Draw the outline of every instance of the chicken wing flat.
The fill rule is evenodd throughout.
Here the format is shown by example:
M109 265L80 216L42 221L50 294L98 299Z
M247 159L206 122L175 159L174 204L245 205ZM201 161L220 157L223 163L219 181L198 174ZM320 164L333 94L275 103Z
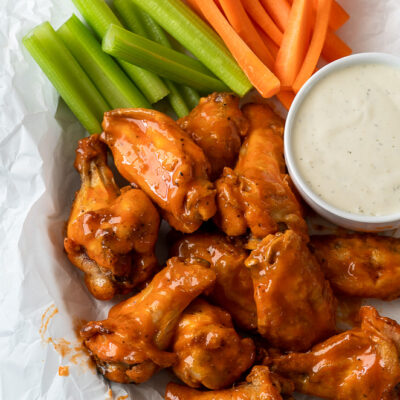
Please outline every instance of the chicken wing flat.
M257 329L257 317L253 286L250 270L246 267L244 263L249 253L243 247L244 242L239 239L230 238L223 234L217 233L197 233L190 235L186 235L175 244L171 251L172 255L195 260L198 259L203 259L209 262L211 268L216 274L216 281L214 289L210 294L210 298L217 304L230 313L236 325L241 328L247 330L253 330Z
M176 258L171 258L168 262L166 267L156 275L148 286L139 294L113 307L110 311L107 319L103 321L92 321L82 328L81 335L84 339L84 344L89 350L101 373L113 381L124 383L140 383L149 379L157 370L171 366L177 361L177 355L165 351L171 343L178 322L181 314L192 301L205 290L211 287L215 280L215 273L208 268L197 264L190 264Z
M298 234L290 230L283 233L268 236L262 240L246 261L246 265L251 269L258 320L258 332L274 346L286 350L299 351L309 349L312 345L335 331L335 320L336 302L328 281L324 277L322 272L315 258L309 251L307 246Z
M322 343L317 345L310 351L306 353L293 353L277 357L272 360L273 370L294 381L297 391L311 395L333 400L394 400L400 398L395 393L395 387L400 381L400 365L399 361L400 341L400 326L394 321L388 318L381 317L373 307L362 307L360 311L361 327L350 330L335 336Z
M234 167L240 150L242 139L247 133L249 126L248 121L239 108L239 98L231 93L215 93L201 99L199 105L193 109L191 113L187 116L177 121L180 127L191 136L194 141L202 148L211 165L211 171L210 178L214 180L220 177L224 167Z
M81 140L78 145L75 166L81 176L81 188L77 193L72 208L67 227L67 236L64 241L64 247L71 262L85 273L85 282L92 295L98 299L105 300L111 299L116 293L128 293L136 286L150 278L157 264L154 249L158 233L160 220L158 212L146 194L140 190L127 187L120 190L114 181L113 175L107 164L107 155L106 146L100 142L98 134Z
M282 400L281 393L290 394L293 392L294 388L290 382L282 379L276 375L270 373L268 367L262 366L255 366L247 377L245 383L236 386L230 389L224 390L203 392L173 383L167 384L165 399L168 400Z
M313 236L310 243L312 250L319 262L327 278L335 290L347 295L361 297L377 298L385 300L392 300L400 297L400 239L371 235L367 234L363 235L358 234L345 236Z
M219 307L212 306L202 299L198 299L189 306L181 316L173 341L173 351L178 357L178 362L174 365L173 370L177 377L189 386L197 388L202 385L210 389L222 389L231 385L248 369L253 365L255 358L255 346L251 338L240 338L233 327L230 315Z
M164 218L177 230L187 233L193 232L199 228L203 221L210 219L216 213L215 196L215 189L208 177L210 166L203 152L171 118L157 111L142 109L120 109L105 113L103 124L104 131L101 136L101 140L109 146L112 151L117 169L125 179L141 188L162 210Z
M268 235L288 229L295 231L308 241L307 225L303 218L300 204L292 191L286 174L283 153L283 122L268 106L259 104L251 104L244 107L243 112L250 122L250 130L240 150L238 162L234 170L225 167L222 177L216 181L218 210L215 221L227 235L232 236L244 235L249 227L254 238L261 239Z

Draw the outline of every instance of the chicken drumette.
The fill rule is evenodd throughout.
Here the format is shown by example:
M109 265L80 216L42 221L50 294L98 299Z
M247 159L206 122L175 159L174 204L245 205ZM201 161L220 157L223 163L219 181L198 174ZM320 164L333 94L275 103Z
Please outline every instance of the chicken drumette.
M215 93L201 99L199 105L186 117L179 120L178 123L192 138L203 150L211 165L211 172L210 176L212 180L219 178L222 172L224 167L234 167L241 145L242 139L247 133L249 126L247 119L240 110L238 97L229 93Z
M160 220L157 210L145 193L140 190L127 187L120 190L114 181L113 175L107 164L107 155L106 146L100 142L98 134L81 140L80 139L76 154L75 167L81 175L81 189L77 193L72 208L67 227L67 236L64 241L64 247L71 262L85 273L85 282L90 292L97 298L103 300L111 299L116 293L126 293L139 284L145 282L153 272L157 264L154 252L154 248L157 238Z
M181 314L190 303L205 290L211 287L215 280L215 273L202 265L185 262L177 258L172 258L168 262L166 267L154 277L150 284L139 294L113 307L110 311L107 319L103 321L92 321L82 328L81 335L84 339L84 344L89 350L101 373L113 381L124 383L134 382L139 383L146 381L159 369L169 367L177 362L177 355L165 351L171 343L178 322Z
M217 233L195 233L195 234L183 236L172 248L171 253L173 255L194 260L199 259L203 259L209 262L211 269L215 272L217 277L214 289L210 295L212 301L219 305L230 313L236 325L241 328L247 330L255 330L257 327L257 320L256 307L254 299L254 293L250 270L246 267L244 262L249 253L243 247L243 240L236 238L230 238L223 234Z
M399 398L395 388L400 382L400 326L394 321L388 318L381 317L373 307L362 307L360 311L361 327L350 330L335 336L316 346L310 351L306 353L293 353L276 357L271 360L273 370L294 381L297 391L331 400L395 400Z
M310 245L326 276L334 289L346 295L362 297L379 298L385 300L392 300L400 296L400 239L365 234L360 235L334 236L318 236L312 237Z
M221 309L211 305L202 299L198 299L188 307L182 315L175 334L173 344L173 351L178 357L178 362L174 365L173 370L177 377L189 386L196 388L202 385L210 389L222 389L231 385L249 368L253 365L255 358L255 345L250 338L241 339L233 327L230 315Z
M120 109L105 113L101 140L109 146L113 154L116 166L122 176L145 191L162 210L164 216L171 226L180 231L187 233L193 232L199 228L203 221L210 219L216 213L215 196L215 189L208 176L210 165L201 148L195 144L189 136L171 118L154 110L138 109Z
M258 320L258 332L274 346L286 350L300 351L309 349L312 345L335 331L335 320L336 302L328 281L324 277L319 265L300 236L291 230L268 236L262 240L246 261L246 265L251 269Z
M203 392L173 383L168 384L165 397L166 400L282 400L281 394L286 394L290 395L294 389L293 385L288 381L270 372L267 366L255 366L247 377L245 383L236 386L231 389L216 391Z
M217 223L228 236L237 236L245 234L249 228L254 239L261 239L270 234L291 229L301 235L304 240L308 240L307 226L303 218L300 205L291 189L289 179L285 172L285 166L283 154L283 122L268 106L259 104L245 105L243 111L250 123L250 130L240 150L238 162L234 170L225 167L222 177L216 181L218 211L215 219Z

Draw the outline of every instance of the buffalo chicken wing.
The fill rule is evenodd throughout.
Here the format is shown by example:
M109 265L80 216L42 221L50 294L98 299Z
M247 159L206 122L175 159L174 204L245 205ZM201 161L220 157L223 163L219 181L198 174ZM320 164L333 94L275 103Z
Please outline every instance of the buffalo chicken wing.
M89 322L81 331L84 342L102 374L112 381L127 383L131 382L140 383L146 381L159 369L169 367L177 362L177 355L165 351L170 345L181 314L191 301L213 285L215 278L214 272L202 265L187 263L177 258L172 258L168 262L166 267L156 275L148 286L139 294L113 307L110 311L107 320Z
M395 390L396 385L400 383L400 326L394 321L388 318L381 317L373 307L362 307L360 311L361 327L350 330L335 336L316 346L310 351L306 353L293 353L272 358L272 369L276 371L294 382L297 391L307 394L333 400L395 400L399 398Z
M300 236L291 230L268 236L262 240L246 261L246 265L251 269L258 320L258 332L274 346L286 350L300 351L309 349L312 345L335 331L335 320L336 302L328 281L324 277L316 260Z
M162 210L163 215L170 225L177 230L187 233L193 232L199 228L203 221L210 219L216 213L215 196L215 189L208 177L210 166L201 148L196 145L192 140L171 118L154 110L138 109L120 109L105 113L103 124L104 131L101 136L101 140L109 146L113 154L116 166L122 176L130 182L140 187Z
M215 93L201 99L199 105L193 109L189 115L179 120L178 123L184 131L188 133L192 138L203 150L211 165L211 172L210 176L212 180L219 178L222 172L224 167L234 167L241 145L242 139L246 134L248 130L249 124L239 107L239 98L229 93Z
M182 315L175 334L173 345L173 351L178 357L178 362L174 365L173 370L177 377L189 386L196 388L202 385L210 389L220 389L230 386L254 363L255 355L255 346L252 340L248 338L241 339L234 329L229 314L221 309L211 305L202 299L198 299L188 307Z
M250 270L245 265L245 260L249 254L243 247L243 242L239 239L231 238L219 233L195 233L195 234L183 236L172 248L172 255L192 259L203 259L209 262L211 268L216 274L216 281L214 289L210 294L210 298L217 304L230 313L236 325L241 328L247 330L255 330L257 327L257 320L256 307L254 299L254 293Z
M145 282L153 272L157 264L154 252L154 248L157 238L159 226L159 214L145 193L140 190L127 187L120 190L114 181L113 175L107 164L107 157L106 146L99 141L98 134L79 141L75 165L81 176L82 185L75 197L67 227L67 237L64 242L64 247L71 262L85 273L85 282L90 292L97 298L103 300L111 299L116 293L126 293L139 284Z
M300 205L290 186L288 177L285 173L285 166L283 154L283 122L268 106L257 104L251 104L244 107L244 113L250 122L250 130L240 151L238 162L234 170L225 167L222 177L216 183L218 212L215 218L216 222L228 236L244 235L249 227L254 239L261 239L270 234L290 229L301 235L304 239L308 240L307 226L302 214Z
M215 391L202 392L173 383L168 384L165 397L166 400L282 400L281 394L291 394L294 389L293 385L288 381L270 373L268 367L262 366L255 366L247 377L245 383L236 386L230 389Z
M385 300L392 300L400 296L400 239L370 235L328 236L316 236L311 239L311 248L319 262L327 278L334 289L343 294L360 297L378 298Z

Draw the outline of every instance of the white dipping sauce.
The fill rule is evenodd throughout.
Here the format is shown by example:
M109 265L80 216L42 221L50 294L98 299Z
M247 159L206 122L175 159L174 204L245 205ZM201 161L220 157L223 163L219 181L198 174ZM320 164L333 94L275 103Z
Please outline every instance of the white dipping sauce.
M297 112L292 139L294 160L301 175L308 186L327 203L341 210L365 216L382 216L400 212L400 69L382 64L362 64L345 68L334 72L322 79L311 90Z

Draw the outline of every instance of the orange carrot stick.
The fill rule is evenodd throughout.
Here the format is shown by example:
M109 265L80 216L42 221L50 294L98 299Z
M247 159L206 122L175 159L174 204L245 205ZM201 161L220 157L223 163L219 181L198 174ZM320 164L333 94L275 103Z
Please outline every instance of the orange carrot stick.
M335 1L333 1L332 6L330 20L329 25L332 30L335 31L345 24L345 23L349 20L350 16L344 9L340 4Z
M294 100L295 96L295 94L291 91L281 91L276 95L278 99L287 110L289 110Z
M298 75L293 85L294 92L297 93L314 72L321 54L327 34L329 23L332 1L333 0L318 0L318 5L316 15L315 24L310 45L302 66Z
M332 6L330 19L329 23L329 27L334 31L338 30L341 26L342 26L349 20L350 16L344 9L337 1L333 1ZM315 9L319 0L314 0L314 3ZM288 0L291 5L294 1L292 0Z
M196 0L201 11L211 25L215 29L253 85L260 93L263 97L268 98L279 92L280 88L280 83L278 79L261 61L240 37L230 25L213 0Z
M274 42L258 25L254 23L254 25L259 35L269 50L275 60L279 51L279 47Z
M312 26L312 17L313 7L309 0L294 0L285 32L283 37L282 44L278 53L275 64L275 73L280 80L282 88L291 88L294 83L299 72L303 64L310 42Z
M256 30L252 22L248 16L240 1L236 0L218 0L229 22L234 29L253 51L257 56L268 68L272 69L274 65L274 59L269 50L266 46Z
M326 61L331 62L349 55L352 54L352 50L343 40L338 37L332 29L328 29L326 39L322 53L322 55ZM284 11L279 13L275 11L275 15L280 15L281 19L280 18L283 33L285 31L289 18L289 14L286 13L287 9L281 2L286 0L279 0L278 4ZM261 0L268 12L267 4L272 10L275 5L274 0ZM292 4L293 0L288 0Z
M262 6L259 0L242 0L243 6L247 12L251 17L268 36L274 41L276 45L280 46L282 41L283 34L282 33L268 14Z
M288 22L291 8L289 3L285 0L261 0L261 2L268 14L270 15L277 25L281 32L285 32L286 27Z
M322 53L323 58L328 62L332 62L338 59L348 56L352 54L352 49L329 28L328 30L325 43Z

